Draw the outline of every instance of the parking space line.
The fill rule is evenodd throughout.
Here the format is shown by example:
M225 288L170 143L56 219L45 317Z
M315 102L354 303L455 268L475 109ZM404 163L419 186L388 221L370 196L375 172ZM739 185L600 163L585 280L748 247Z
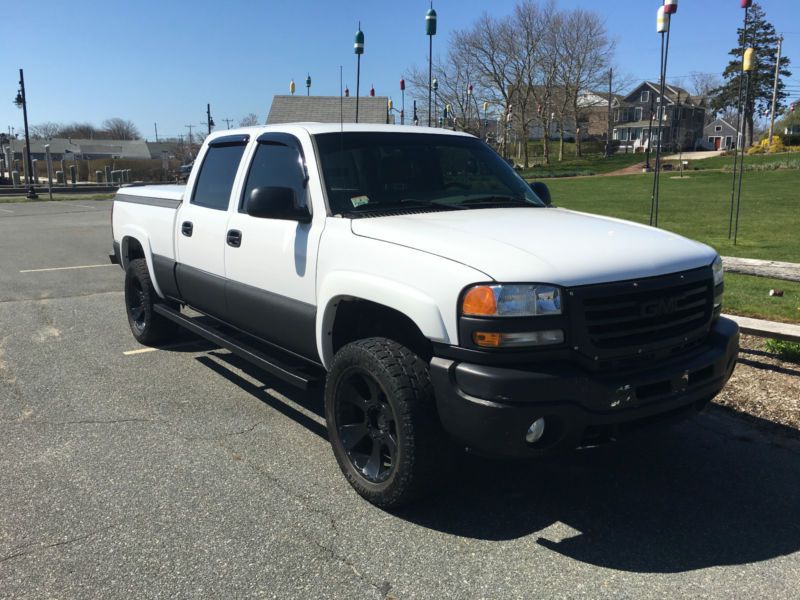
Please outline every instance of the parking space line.
M90 209L94 209L97 207L81 204L67 204L67 206L80 207Z
M157 347L145 347L127 351L123 351L123 356L129 356L152 352L159 350L170 350L195 345L201 346L208 343L201 339L197 339L195 340L188 340L184 342Z
M4 209L0 208L0 212L6 212L12 214L15 212L13 211L8 209Z
M24 273L43 272L54 271L67 270L84 269L105 267L112 266L117 266L111 263L103 263L105 264L83 265L78 266L56 267L48 268L32 269L20 270L19 273Z
M124 351L122 355L127 356L151 352L158 350L158 348L150 347L142 348L134 350Z

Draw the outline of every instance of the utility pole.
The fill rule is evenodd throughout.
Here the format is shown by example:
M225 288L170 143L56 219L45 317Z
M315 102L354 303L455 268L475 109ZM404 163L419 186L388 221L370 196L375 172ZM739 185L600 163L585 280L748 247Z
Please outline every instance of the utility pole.
M158 136L157 123L154 123L155 137L155 141L157 142L159 141Z
M210 136L212 129L215 124L211 115L210 108L210 104L207 104L207 119L206 124L208 129L208 133Z
M189 129L188 137L187 141L188 145L189 155L193 157L193 143L192 130L195 126L196 125L189 124L184 126Z
M231 124L233 121L234 120L227 118L225 118L221 120L226 123L227 130L231 128Z
M613 69L609 69L608 99L607 124L607 137L605 151L605 158L610 156L612 121L612 91Z
M780 62L781 58L783 35L778 40L776 64L773 88L773 92L771 106L770 122L768 138L768 144L772 143L776 105L778 86L780 71Z

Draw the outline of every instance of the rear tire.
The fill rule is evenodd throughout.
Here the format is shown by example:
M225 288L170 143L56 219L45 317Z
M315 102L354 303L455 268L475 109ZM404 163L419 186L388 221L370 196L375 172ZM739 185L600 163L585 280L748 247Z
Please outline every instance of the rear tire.
M161 302L154 288L145 259L135 259L130 262L126 270L125 285L125 305L129 324L134 337L139 343L146 345L156 345L161 344L174 338L177 330L177 325L153 311L154 304Z
M330 442L337 461L347 480L360 495L373 504L383 508L398 508L430 490L435 480L437 471L445 469L447 451L437 412L427 363L406 347L390 339L377 337L355 341L341 348L335 356L327 379L325 393L325 410Z

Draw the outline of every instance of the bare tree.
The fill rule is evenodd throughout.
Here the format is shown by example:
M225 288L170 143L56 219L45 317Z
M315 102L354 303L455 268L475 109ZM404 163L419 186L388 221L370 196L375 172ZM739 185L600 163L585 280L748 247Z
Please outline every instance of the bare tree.
M528 139L531 126L536 122L542 129L543 151L544 164L549 164L550 157L549 136L554 116L554 94L557 78L558 60L554 52L563 17L557 10L554 1L550 0L542 7L531 0L524 0L516 5L513 17L514 27L514 34L511 41L515 80L514 93L512 100L514 118L517 122L524 144L524 167L529 167Z
M74 122L74 123L63 125L56 136L64 138L90 139L94 139L98 137L98 131L96 127L90 123L86 122Z
M254 113L250 113L245 116L239 121L239 126L242 127L254 126L259 125L259 121L258 116Z
M497 19L484 12L471 29L454 32L452 45L458 57L463 58L473 67L472 78L482 94L483 98L491 104L500 108L501 120L505 123L511 109L510 97L513 91L512 46L507 42L513 35L513 27L510 19ZM507 148L508 136L504 134L501 138L501 154L507 157Z
M560 137L559 160L563 160L564 122L570 118L575 128L575 149L577 157L581 155L581 142L579 128L584 120L583 114L587 107L580 104L581 93L601 87L606 76L615 45L610 41L604 24L596 13L578 9L566 14L556 40L556 52L560 65L557 74L560 86L563 90L563 103L560 107L559 129Z
M689 81L687 86L692 95L703 99L707 109L705 113L705 124L712 122L717 116L711 108L712 101L718 89L722 87L723 83L723 79L718 75L713 73L692 72L689 76Z
M59 136L64 126L61 124L54 122L46 122L33 125L30 128L32 137L35 139L48 139Z
M103 121L102 128L112 139L121 140L131 140L140 139L141 135L138 129L132 121L119 118L111 118Z
M433 74L438 83L437 100L432 121L439 115L443 115L444 108L448 106L448 124L455 128L478 134L480 133L478 98L482 98L486 95L478 80L471 78L477 71L475 63L468 54L463 53L463 49L452 43L444 59L438 59L433 66ZM417 118L420 124L427 122L428 69L415 66L410 68L404 76L412 99L418 102ZM406 122L411 122L413 118L413 110L406 106ZM468 94L469 84L473 84L473 94Z

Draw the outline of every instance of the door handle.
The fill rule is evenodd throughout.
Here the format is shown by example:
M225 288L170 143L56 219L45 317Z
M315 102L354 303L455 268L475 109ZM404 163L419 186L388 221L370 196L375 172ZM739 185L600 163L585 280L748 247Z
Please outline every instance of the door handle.
M227 244L232 247L240 247L242 235L240 230L228 230L226 238Z
M188 221L186 221L182 223L181 228L181 232L184 236L189 237L191 237L193 232L193 223Z

